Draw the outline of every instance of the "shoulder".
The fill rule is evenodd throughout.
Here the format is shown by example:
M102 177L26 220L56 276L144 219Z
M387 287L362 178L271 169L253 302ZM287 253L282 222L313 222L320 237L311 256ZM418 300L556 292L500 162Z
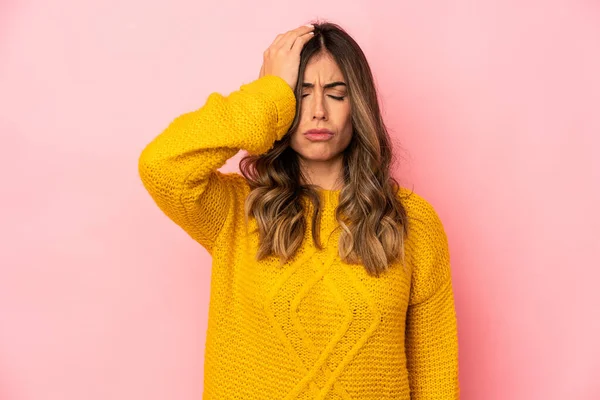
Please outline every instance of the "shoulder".
M412 229L415 233L425 234L434 240L445 240L446 238L442 222L438 213L432 204L426 198L410 189L401 187L398 192L398 197L406 210L408 218L409 229Z
M408 233L405 243L405 248L408 261L412 267L412 287L411 304L418 303L429 297L436 288L450 277L450 257L446 233L438 213L429 201L410 189L402 188L399 191L399 197L406 210L408 219Z

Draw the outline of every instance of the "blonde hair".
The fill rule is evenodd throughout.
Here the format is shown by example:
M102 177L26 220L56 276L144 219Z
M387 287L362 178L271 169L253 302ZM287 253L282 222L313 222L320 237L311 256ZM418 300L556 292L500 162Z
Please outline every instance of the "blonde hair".
M353 132L351 142L344 151L343 162L343 183L335 216L342 230L340 235L338 252L343 261L350 264L362 264L370 275L377 276L388 268L389 264L400 258L404 261L404 239L408 232L406 211L398 196L400 185L391 175L391 166L393 161L392 144L380 112L376 90L372 74L365 56L356 42L340 26L330 23L316 23L314 37L303 47L299 69L299 78L295 90L296 99L300 99L302 94L302 76L311 57L327 52L334 58L346 78L349 98L351 102ZM307 224L302 199L308 199L315 206L312 218L312 239L317 249L322 249L319 232L321 209L318 192L315 186L301 183L306 182L300 168L297 154L290 146L290 134L298 128L301 102L297 101L295 118L287 134L266 153L261 155L246 155L240 162L240 170L250 185L251 191L246 199L245 208L246 219L254 217L257 223L260 243L256 257L258 261L270 255L278 255L282 264L288 261L302 244Z

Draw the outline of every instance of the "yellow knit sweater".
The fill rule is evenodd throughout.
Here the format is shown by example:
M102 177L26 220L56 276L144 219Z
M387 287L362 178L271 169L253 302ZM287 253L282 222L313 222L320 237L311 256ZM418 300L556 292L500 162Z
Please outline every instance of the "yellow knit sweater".
M244 200L249 192L249 185L239 173L221 173L218 169L242 148L252 154L266 153L291 127L296 105L294 93L284 80L275 76L265 76L226 96L212 93L203 107L178 117L144 149L139 160L139 172L144 185L161 210L207 250L212 257L211 291L205 353L204 400L341 399L379 400L422 399L459 399L457 330L447 240L441 221L431 205L421 197L402 188L399 193L408 212L410 231L406 242L407 268L395 263L378 278L371 277L362 266L343 263L337 252L338 229L328 238L336 226L334 213L340 191L321 190L320 194L324 202L321 236L325 249L320 251L312 245L310 219L302 246L293 259L281 269L275 256L259 261L254 260L258 244L255 219L244 222Z

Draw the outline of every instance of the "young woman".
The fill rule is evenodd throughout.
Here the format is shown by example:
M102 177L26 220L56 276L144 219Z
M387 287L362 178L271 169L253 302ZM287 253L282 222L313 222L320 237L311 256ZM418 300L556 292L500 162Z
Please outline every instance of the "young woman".
M280 35L265 52L259 78L227 96L212 92L202 108L179 116L142 151L138 168L144 185L160 209L208 251L213 258L208 328L205 353L204 399L234 399L455 399L459 397L457 329L446 235L437 213L425 199L403 188L391 176L392 146L381 116L371 70L358 44L337 25L327 23L303 26ZM249 153L240 163L241 174L217 171L242 148Z

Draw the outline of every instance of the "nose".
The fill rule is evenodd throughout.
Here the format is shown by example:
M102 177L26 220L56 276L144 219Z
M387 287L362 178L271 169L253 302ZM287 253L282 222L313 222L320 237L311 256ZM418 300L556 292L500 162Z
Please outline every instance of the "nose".
M327 118L327 113L325 109L323 100L322 100L321 96L315 96L315 99L312 112L313 117L312 118L313 120L317 119L318 120L326 120Z

